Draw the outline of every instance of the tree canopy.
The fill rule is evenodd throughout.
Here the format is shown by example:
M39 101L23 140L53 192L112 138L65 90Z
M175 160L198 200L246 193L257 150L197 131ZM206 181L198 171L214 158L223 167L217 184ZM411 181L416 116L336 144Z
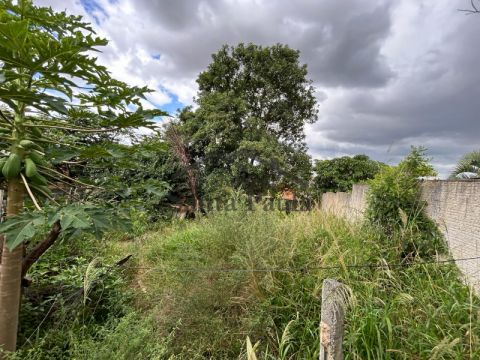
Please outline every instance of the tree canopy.
M347 156L336 158L329 160L316 160L314 168L316 175L314 179L314 188L318 193L329 192L343 192L352 190L352 184L363 182L374 177L381 169L384 164L380 162L372 160L367 155L356 155L352 157Z
M307 76L307 67L299 63L299 52L279 44L267 47L251 44L240 44L235 47L224 46L212 56L212 63L198 77L199 92L197 100L198 108L194 110L190 108L184 109L179 115L179 128L189 141L189 150L194 160L198 162L204 177L204 189L211 189L228 184L234 187L241 187L249 193L260 193L283 186L293 187L308 183L311 165L305 151L304 134L304 125L317 120L317 111L313 88Z

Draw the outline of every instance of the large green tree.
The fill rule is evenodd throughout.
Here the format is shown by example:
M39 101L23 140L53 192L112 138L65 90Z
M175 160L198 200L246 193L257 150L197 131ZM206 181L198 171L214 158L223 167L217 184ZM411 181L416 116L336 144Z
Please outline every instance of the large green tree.
M197 161L203 174L204 189L213 189L226 184L236 187L241 187L249 193L261 193L279 186L304 186L308 181L311 166L305 151L304 134L305 123L313 123L318 118L313 86L307 76L307 67L299 62L299 52L281 44L265 47L252 44L240 44L234 47L225 46L212 56L213 61L197 80L199 86L198 109L186 108L179 115L179 127L188 140L189 150L193 160ZM302 174L296 177L295 173Z
M333 192L344 192L352 190L352 184L363 182L374 177L381 169L384 164L377 161L371 160L367 155L356 155L352 157L347 156L325 160L316 160L314 168L316 175L314 179L314 187L316 192L320 193L332 191Z
M4 234L0 272L0 350L13 351L16 346L21 279L25 263L30 264L48 247L61 230L66 231L73 227L81 229L94 228L98 230L104 229L109 220L105 218L94 220L94 213L100 215L90 207L72 206L48 217L37 216L33 213L22 214L27 196L41 213L41 198L50 197L48 182L69 182L73 180L50 165L46 147L56 148L58 154L74 151L79 154L96 153L95 149L84 148L85 142L76 145L68 140L71 133L100 134L130 127L149 126L149 119L164 113L157 111L147 111L142 108L140 101L149 90L145 88L131 87L112 78L105 67L100 65L92 54L107 44L106 40L96 36L92 28L79 17L55 12L50 8L34 6L30 0L0 0L0 106L1 172L7 187L7 221L3 223L0 232ZM48 237L32 249L33 253L25 253L24 241L34 239L38 229L47 225L52 227ZM59 136L51 137L52 132L66 134L64 144Z

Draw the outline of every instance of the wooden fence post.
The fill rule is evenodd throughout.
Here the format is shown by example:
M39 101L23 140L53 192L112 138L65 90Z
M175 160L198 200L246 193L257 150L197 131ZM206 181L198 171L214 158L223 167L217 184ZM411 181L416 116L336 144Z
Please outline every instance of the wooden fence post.
M321 321L320 322L320 353L319 360L343 360L342 340L343 342L344 324L345 291L342 284L334 279L324 279L322 289Z

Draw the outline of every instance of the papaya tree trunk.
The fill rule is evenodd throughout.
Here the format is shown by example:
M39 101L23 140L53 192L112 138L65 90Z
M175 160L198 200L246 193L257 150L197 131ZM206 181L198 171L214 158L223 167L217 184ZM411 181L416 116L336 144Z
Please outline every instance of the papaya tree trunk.
M16 346L19 312L21 292L21 278L22 270L23 250L23 246L18 246L11 252L6 246L7 241L3 242L2 260L0 270L0 348L4 351L16 351ZM13 216L19 213L23 207L24 189L23 184L17 179L11 179L8 184L7 205L7 217ZM4 358L0 353L0 360Z

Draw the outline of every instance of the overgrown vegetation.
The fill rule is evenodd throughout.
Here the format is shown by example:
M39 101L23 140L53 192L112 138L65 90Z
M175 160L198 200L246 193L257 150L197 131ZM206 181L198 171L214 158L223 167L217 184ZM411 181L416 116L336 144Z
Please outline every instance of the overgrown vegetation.
M47 306L52 303L32 305L23 309L23 315L31 320L22 339L39 326L36 333L18 354L34 359L57 358L96 359L118 358L127 360L132 353L138 359L246 359L246 337L259 344L256 350L258 359L317 359L319 348L319 322L321 285L324 278L331 277L341 280L350 289L344 345L346 359L446 359L475 358L480 356L480 301L458 280L459 272L453 264L422 264L422 258L416 258L403 267L351 268L346 265L381 264L398 264L394 249L374 227L349 224L317 212L293 214L289 216L276 212L238 210L234 212L212 214L197 221L166 224L133 240L119 242L117 238L112 238L103 245L97 244L98 253L85 255L81 266L72 264L59 272L77 279L76 287L81 283L86 264L100 255L106 265L130 252L136 254L132 262L125 265L123 274L118 273L93 291L85 310L90 316L76 318L65 316L65 307L56 308L47 322L40 324L41 316L31 316L36 306ZM124 308L126 294L107 285L120 279L129 284L131 300ZM109 316L101 318L105 307L93 308L99 296L104 304L110 304ZM42 276L40 264L34 270L39 282ZM83 249L64 251L59 257ZM320 269L324 266L339 266L336 268Z
M307 190L311 174L311 161L306 152L304 129L305 124L315 122L318 112L313 88L307 76L307 66L299 61L300 56L299 52L281 44L265 47L253 44L240 44L236 46L225 46L212 56L212 62L205 71L200 74L197 80L199 87L197 102L199 107L195 109L187 107L180 112L176 126L188 139L188 151L201 173L202 192L215 196L221 195L230 189L241 188L249 194L254 195L262 194L268 191L280 191L287 187L302 191Z
M403 258L416 255L425 256L434 255L443 249L443 242L442 237L435 224L424 212L426 204L420 197L420 187L421 177L435 176L436 174L425 155L425 148L412 148L411 153L396 166L385 167L369 184L367 219L386 235L385 240L389 242L388 246L395 246L396 252Z
M148 88L133 87L112 78L91 54L106 44L82 18L35 6L29 0L0 0L0 187L8 190L7 219L0 224L0 348L0 359L246 359L247 343L260 359L317 359L318 355L321 280L331 276L343 282L349 291L345 344L346 359L452 359L480 357L480 300L460 282L458 270L452 264L430 264L445 257L442 239L432 221L425 216L419 194L420 177L435 175L422 149L415 149L398 166L390 167L361 155L317 162L313 179L311 159L306 150L304 127L318 118L314 89L298 51L281 44L270 46L248 45L225 46L212 56L212 62L198 78L197 108L186 107L161 131L152 120L167 113L143 108ZM257 204L254 212L240 206L224 213L201 211L200 200L226 196L239 200L245 195L269 195L271 200L284 196L296 200L326 191L349 191L354 183L370 180L368 223L352 225L315 211L309 213L265 211ZM172 208L196 210L197 219L190 222L171 220ZM478 169L476 152L460 163L458 169ZM151 136L139 138L134 131L142 126L156 131ZM21 303L20 325L17 333L18 310Z

